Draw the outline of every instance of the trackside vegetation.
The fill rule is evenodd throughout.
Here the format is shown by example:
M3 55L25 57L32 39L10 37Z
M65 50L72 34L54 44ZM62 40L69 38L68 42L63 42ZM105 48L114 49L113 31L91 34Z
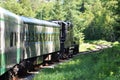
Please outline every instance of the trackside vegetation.
M109 41L120 41L120 16L119 11L120 13L120 8L119 3L120 5L120 0L0 0L0 7L7 9L16 14L19 15L36 18L39 19L51 21L51 20L55 20L70 21L72 24L73 22L74 30L74 36L76 39L76 43L78 39L79 40L83 41L84 39L87 40L96 40L103 39Z
M62 64L57 65L55 68L51 69L45 69L41 70L39 74L35 76L33 80L116 80L120 79L120 44L117 42L111 44L112 46L112 47L101 50L97 52L95 52L88 54L83 54L75 56L75 57L67 62L66 62Z

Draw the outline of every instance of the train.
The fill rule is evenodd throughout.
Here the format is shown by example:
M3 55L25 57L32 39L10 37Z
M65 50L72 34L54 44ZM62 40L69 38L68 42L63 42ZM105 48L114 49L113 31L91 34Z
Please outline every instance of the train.
M33 70L34 65L49 61L58 61L61 59L72 57L73 54L78 52L78 46L76 51L75 49L76 49L74 40L73 33L73 25L71 22L59 21L58 20L54 21L41 20L34 18L26 17L17 15L5 9L0 7L0 80L8 80L14 75L19 74L20 70L21 71L25 72Z

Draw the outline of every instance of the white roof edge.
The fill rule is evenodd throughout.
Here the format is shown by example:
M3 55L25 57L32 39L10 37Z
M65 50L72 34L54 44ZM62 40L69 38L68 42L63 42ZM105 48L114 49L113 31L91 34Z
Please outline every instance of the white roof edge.
M36 19L34 18L30 18L22 16L21 15L21 20L22 18L23 22L28 23L32 23L41 25L45 25L57 27L59 27L61 26L55 23L43 20Z
M8 15L12 17L14 17L18 19L20 19L20 17L14 13L9 11L10 10L3 9L5 8L0 7L0 13L2 13Z

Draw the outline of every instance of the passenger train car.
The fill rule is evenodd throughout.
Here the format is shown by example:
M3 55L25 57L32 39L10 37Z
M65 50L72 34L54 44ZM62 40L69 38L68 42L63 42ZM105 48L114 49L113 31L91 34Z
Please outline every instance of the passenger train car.
M39 20L34 18L30 18L22 16L15 15L15 14L6 10L2 8L0 8L0 80L3 79L1 80L6 80L8 79L4 77L8 77L8 75L13 75L18 74L20 70L26 71L31 67L35 65L33 64L38 64L48 60L58 60L64 58L66 58L72 55L72 53L70 53L71 49L71 47L74 47L73 40L73 27L71 23L70 22L58 21L51 21Z
M60 35L59 29L60 31L60 25L53 23L45 21L32 18L22 17L20 18L22 19L24 23L23 22L24 30L23 28L24 36L23 40L24 44L24 52L23 56L24 55L23 59L24 59L37 56L44 55L50 53L57 52L61 49L58 48L60 48L59 33Z
M22 31L23 26L22 25L22 21L20 17L2 8L0 8L0 75L4 74L7 71L16 64L19 63L20 59L21 51L21 43L20 34Z

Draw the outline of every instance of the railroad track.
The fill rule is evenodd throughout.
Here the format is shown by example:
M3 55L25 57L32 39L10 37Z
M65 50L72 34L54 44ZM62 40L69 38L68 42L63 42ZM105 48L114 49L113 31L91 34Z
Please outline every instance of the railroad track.
M55 62L54 64L50 64L47 66L42 66L41 69L40 69L37 71L33 72L29 72L29 75L28 75L23 78L19 78L15 80L33 80L34 76L39 73L40 73L40 70L47 68L54 68L56 65L61 64L64 62L70 61L72 58L70 58L68 59L60 60L60 62ZM73 57L83 54L93 53L94 52L98 52L104 49L112 47L113 46L99 46L99 44L95 50L86 51L82 52L79 53L74 55Z

